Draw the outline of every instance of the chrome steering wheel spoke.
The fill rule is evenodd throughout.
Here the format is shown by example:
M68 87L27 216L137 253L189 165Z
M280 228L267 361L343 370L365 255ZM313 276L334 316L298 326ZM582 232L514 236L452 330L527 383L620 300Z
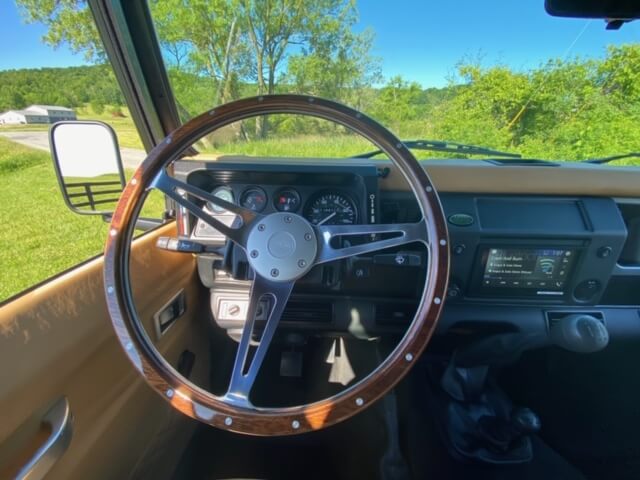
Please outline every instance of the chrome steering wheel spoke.
M321 225L315 227L319 245L319 251L315 263L318 264L359 255L414 242L420 242L428 246L428 236L426 223L423 219L418 222L412 223L390 224L344 225ZM346 238L354 236L365 236L368 235L393 235L389 238L375 239L369 242L356 245L351 245L340 248L332 244L338 238Z
M249 232L254 223L263 216L251 210L226 201L210 193L195 186L176 179L167 174L166 170L162 169L151 184L149 188L155 188L161 191L189 211L195 216L217 230L226 237L245 249ZM217 219L195 203L182 195L179 190L201 200L209 202L234 214L242 221L234 221L230 227Z
M272 281L256 274L251 290L247 315L242 334L238 347L228 390L223 399L229 403L243 408L255 408L250 401L249 396L272 340L293 287L295 281L281 282ZM250 355L255 332L256 318L261 308L266 308L266 322L252 357Z

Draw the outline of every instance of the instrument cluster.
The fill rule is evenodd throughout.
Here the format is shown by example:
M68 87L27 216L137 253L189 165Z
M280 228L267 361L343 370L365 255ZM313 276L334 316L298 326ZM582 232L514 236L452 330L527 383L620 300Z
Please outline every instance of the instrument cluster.
M296 213L302 216L314 225L342 225L357 224L359 215L358 207L351 193L339 188L320 188L310 193L307 188L303 194L296 188L289 186L281 186L271 187L266 189L257 185L241 186L219 185L212 190L212 194L228 202L235 203L258 213L274 211ZM224 209L208 202L205 208L214 215L230 215Z

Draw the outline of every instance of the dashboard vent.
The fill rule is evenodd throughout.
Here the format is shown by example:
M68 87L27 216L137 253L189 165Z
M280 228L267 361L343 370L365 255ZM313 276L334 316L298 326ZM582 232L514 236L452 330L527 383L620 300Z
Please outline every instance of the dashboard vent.
M530 166L553 167L557 167L561 165L556 162L544 160L536 159L487 159L483 161L501 166Z
M333 306L331 302L316 302L290 301L287 305L280 321L287 322L323 323L331 323L333 316Z

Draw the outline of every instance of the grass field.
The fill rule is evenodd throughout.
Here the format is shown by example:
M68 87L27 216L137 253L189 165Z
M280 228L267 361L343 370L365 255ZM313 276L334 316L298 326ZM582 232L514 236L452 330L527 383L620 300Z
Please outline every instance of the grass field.
M2 208L3 227L0 236L0 267L2 271L0 286L0 301L5 299L49 277L102 252L108 226L100 217L74 214L65 205L59 189L49 153L25 147L0 137L0 204ZM163 197L156 193L147 202L143 215L157 217L163 206Z
M96 120L104 122L112 126L117 134L120 147L143 149L137 130L126 108L121 109L125 117L116 117L109 113L110 107L106 107L104 112L100 114L94 113L88 105L84 107L76 108L76 112L78 120ZM0 125L0 132L19 131L49 131L49 125L45 124L27 124L25 125Z

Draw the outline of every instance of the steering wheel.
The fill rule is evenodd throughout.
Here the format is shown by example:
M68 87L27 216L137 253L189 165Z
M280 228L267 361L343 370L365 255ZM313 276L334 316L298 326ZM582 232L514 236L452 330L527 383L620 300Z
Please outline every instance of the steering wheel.
M309 96L291 95L270 95L238 100L216 108L189 121L169 135L154 148L136 171L123 192L112 218L105 250L104 279L106 297L112 324L126 354L140 375L177 410L204 423L226 430L253 435L287 435L322 429L352 416L373 403L396 385L413 366L434 332L446 291L449 265L449 250L446 223L438 195L426 173L410 151L387 129L358 111L334 102ZM415 223L348 225L313 225L301 216L285 212L262 215L214 196L210 193L171 176L167 167L201 137L233 122L265 114L300 114L335 122L363 136L388 155L413 192L421 209L422 220ZM318 264L400 245L419 241L428 247L428 262L425 283L415 317L395 349L369 375L333 396L310 404L283 408L267 408L255 406L250 402L250 393L295 282ZM178 373L159 353L145 331L134 306L129 271L129 256L135 223L148 192L153 188L160 190L195 216L212 226L245 251L249 262L255 273L246 321L239 343L227 393L218 397L198 387ZM254 354L250 355L256 310L261 300L267 298L271 306L263 332ZM197 205L194 199L209 202L237 215L242 221L226 226ZM333 240L339 237L376 234L369 243L339 247Z

